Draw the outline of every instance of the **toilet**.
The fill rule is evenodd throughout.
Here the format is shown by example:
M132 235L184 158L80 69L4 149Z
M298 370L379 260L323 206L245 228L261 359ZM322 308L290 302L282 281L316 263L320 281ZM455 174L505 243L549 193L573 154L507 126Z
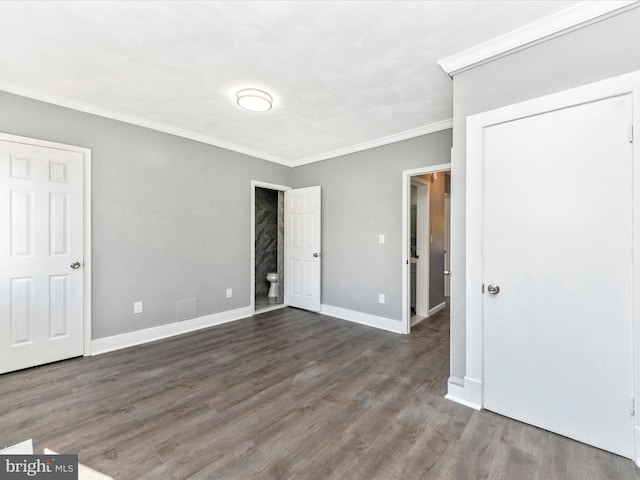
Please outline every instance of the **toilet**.
M270 282L270 288L268 293L268 297L277 297L278 295L278 276L277 272L269 272L266 277L266 280Z

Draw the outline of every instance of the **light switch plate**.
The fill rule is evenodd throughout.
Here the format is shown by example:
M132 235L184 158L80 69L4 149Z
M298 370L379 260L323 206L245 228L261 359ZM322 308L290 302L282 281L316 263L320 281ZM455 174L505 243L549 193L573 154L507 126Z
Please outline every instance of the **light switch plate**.
M385 295L383 294L379 294L379 302L380 304L384 304L385 302Z
M141 301L134 303L134 311L133 309L134 314L138 314L143 312L143 302Z
M230 288L226 289L226 298L232 298L232 290L233 289Z
M384 244L385 242L385 235L383 234L379 234L379 236L378 240L380 244Z

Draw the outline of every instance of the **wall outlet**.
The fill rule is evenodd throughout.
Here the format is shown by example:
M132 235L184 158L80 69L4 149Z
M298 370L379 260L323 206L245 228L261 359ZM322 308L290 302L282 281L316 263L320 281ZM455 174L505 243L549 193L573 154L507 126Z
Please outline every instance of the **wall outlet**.
M383 234L379 234L378 240L380 244L384 244L385 242L385 235Z
M384 304L385 302L385 295L383 294L379 294L379 298L378 300L380 304Z
M138 314L143 312L143 302L141 301L137 302L135 302L133 308L133 312L134 314Z
M226 298L231 298L233 294L232 292L232 288L228 288L227 290L226 288Z

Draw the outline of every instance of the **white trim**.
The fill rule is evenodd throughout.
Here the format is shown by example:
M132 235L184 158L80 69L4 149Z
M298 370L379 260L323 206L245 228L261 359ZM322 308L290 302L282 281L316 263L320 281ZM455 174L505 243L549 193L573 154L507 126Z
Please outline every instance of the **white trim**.
M410 334L410 293L409 289L410 281L410 268L409 264L410 244L409 227L410 229L410 210L409 206L410 200L410 184L412 176L427 174L431 173L451 170L451 163L446 163L432 166L406 170L402 171L402 231L401 235L402 241L402 302L401 333L406 334Z
M356 323L396 333L403 333L401 323L397 320L342 308L324 304L322 304L320 312L321 314Z
M446 308L446 302L443 302L429 309L428 316L429 317L433 316L434 315L445 308Z
M156 341L175 336L246 318L253 316L250 307L243 307L238 309L208 315L188 320L158 326L94 340L92 344L93 355L97 355L134 346Z
M288 160L275 155L239 145L160 122L150 120L133 115L123 113L39 91L0 80L0 90L21 96L86 113L103 117L169 134L243 154L289 167L296 167L353 153L452 128L452 119L445 120L347 147L315 155L298 160Z
M277 156L221 140L212 137L176 127L167 124L146 119L133 115L117 112L109 109L88 104L31 89L6 82L0 80L0 90L82 112L131 124L203 143L283 165L291 167L291 162Z
M494 59L523 49L604 19L610 16L639 6L636 1L615 1L587 1L568 8L542 19L443 59L437 62L444 71L451 76L478 65Z
M422 317L429 317L430 262L431 251L430 234L430 204L431 186L429 182L413 177L410 182L417 187L416 232L416 254L418 257L416 264L416 315Z
M493 125L625 94L633 94L633 124L640 125L640 71L631 73L596 82L572 89L467 117L466 182L466 355L465 400L483 407L483 380L484 376L483 361L483 295L481 288L483 281L483 148L484 129ZM634 212L632 266L633 283L632 330L633 392L640 392L640 293L640 241L640 216L640 169L633 168L633 208ZM632 144L634 161L640 159L640 142L636 141ZM636 439L635 450L635 462L640 462L640 439ZM633 419L636 432L640 427L640 416L636 415Z
M460 379L456 382L452 381L452 377L447 382L448 390L444 398L449 400L474 409L476 410L480 410L480 407L476 404L471 403L465 400L465 394L464 381Z
M635 463L639 468L640 466L640 426L635 424L634 429L635 453L635 460L634 458Z
M255 305L255 188L258 187L281 191L286 191L291 189L291 187L259 181L251 180L251 188L250 237L250 307L252 312L256 314ZM259 309L260 313L268 311L267 309ZM286 304L281 305L286 307Z
M383 137L331 151L311 156L292 162L289 166L296 167L316 162L330 159L374 148L425 135L452 128L453 124L452 119L448 119Z
M9 134L0 133L0 140L61 150L81 153L83 157L83 247L84 254L83 263L83 356L91 355L92 325L91 309L92 301L92 279L91 224L92 211L91 206L91 149L43 140Z

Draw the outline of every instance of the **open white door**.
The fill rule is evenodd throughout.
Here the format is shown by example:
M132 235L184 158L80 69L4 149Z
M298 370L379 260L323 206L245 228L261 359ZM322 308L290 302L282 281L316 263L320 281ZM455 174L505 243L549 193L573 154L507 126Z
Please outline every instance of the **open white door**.
M83 214L83 153L0 140L0 313L0 373L16 370L76 356L83 355L83 243L84 239Z
M285 303L290 306L320 312L321 274L321 261L320 257L321 235L321 186L309 187L285 191Z

